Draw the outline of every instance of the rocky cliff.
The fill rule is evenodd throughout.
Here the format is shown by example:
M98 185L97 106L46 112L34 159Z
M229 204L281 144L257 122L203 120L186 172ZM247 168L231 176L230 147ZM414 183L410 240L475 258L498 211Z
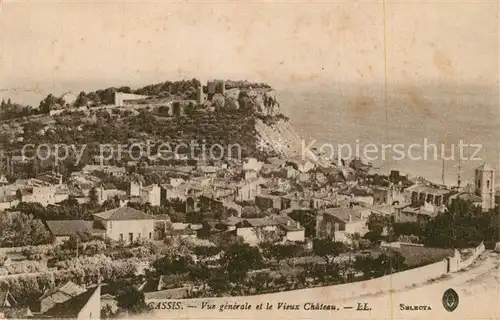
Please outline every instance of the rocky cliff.
M270 150L283 157L302 157L313 161L317 160L315 155L311 152L307 152L307 143L297 134L288 120L284 119L280 119L272 122L268 122L259 118L255 122L255 128L258 141L258 149Z

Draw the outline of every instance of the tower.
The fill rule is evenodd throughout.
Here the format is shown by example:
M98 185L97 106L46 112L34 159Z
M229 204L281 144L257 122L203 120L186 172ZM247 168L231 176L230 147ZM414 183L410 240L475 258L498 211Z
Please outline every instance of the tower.
M198 104L202 104L203 103L205 99L204 98L203 89L200 85L197 89L197 102Z
M482 210L487 211L495 208L495 170L488 165L484 164L477 168L475 172L475 181L476 195L482 198Z

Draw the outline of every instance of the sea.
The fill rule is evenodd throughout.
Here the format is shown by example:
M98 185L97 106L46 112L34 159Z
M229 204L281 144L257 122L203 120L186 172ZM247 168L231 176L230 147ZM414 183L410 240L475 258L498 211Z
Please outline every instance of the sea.
M288 116L295 131L305 141L304 146L308 146L315 140L314 147L322 150L325 155L335 160L340 153L343 158L350 155L348 147L338 147L342 144L351 146L352 157L358 157L366 163L372 163L375 172L386 174L393 170L397 170L411 177L422 177L435 183L456 186L460 178L462 187L474 181L474 170L486 162L498 171L500 156L500 113L498 89L485 89L480 87L464 88L454 88L429 86L395 86L388 88L381 86L351 86L312 87L301 90L283 90L278 92L280 107L283 113ZM387 151L397 146L404 154L393 152L383 152L384 144ZM460 140L463 152L460 156ZM356 145L360 151L356 154Z

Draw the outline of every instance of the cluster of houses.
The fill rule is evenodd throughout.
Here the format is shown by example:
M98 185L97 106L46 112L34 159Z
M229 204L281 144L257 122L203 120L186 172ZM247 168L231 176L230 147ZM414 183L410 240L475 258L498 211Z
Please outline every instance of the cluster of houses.
M405 189L392 183L389 187L359 185L356 181L327 182L327 175L340 169L335 167L325 168L306 160L270 158L266 163L249 157L240 163L224 163L171 166L162 171L171 176L166 183L146 185L137 173L130 181L128 190L120 190L114 184L103 181L94 172L101 171L115 177L122 178L129 175L125 168L106 165L88 165L64 182L61 175L53 172L40 175L35 178L16 181L10 184L4 179L0 179L0 210L11 209L21 202L36 202L43 206L54 205L71 197L81 203L89 202L92 188L99 204L109 200L118 202L118 208L96 214L93 221L76 220L47 222L47 227L57 237L65 237L84 230L94 234L129 243L139 238L160 240L168 235L194 235L202 227L170 223L169 216L155 216L130 208L127 203L148 203L152 206L161 206L177 200L184 204L181 210L185 213L231 210L233 217L227 221L219 221L218 225L225 225L224 230L233 230L247 242L254 244L264 240L259 238L263 230L273 230L283 241L304 241L304 228L297 222L289 220L288 214L295 210L313 210L317 212L318 235L326 234L348 241L348 234L358 233L362 236L366 231L366 221L371 213L391 215L396 222L426 221L444 210L446 205L455 199L469 200L486 211L495 206L499 193L495 188L495 171L486 164L476 169L475 186L461 189L453 189L428 184L417 183ZM221 231L213 226L202 226L212 232ZM154 227L163 222L164 228ZM258 211L253 217L252 211Z
M87 165L81 171L72 173L70 178L63 182L62 175L52 172L43 174L31 179L20 179L10 184L4 178L0 178L0 210L12 209L21 202L36 202L43 206L54 205L71 197L81 203L89 202L93 188L99 204L109 200L118 201L118 208L96 214L93 221L76 220L47 222L47 226L56 237L64 237L83 230L102 235L118 241L132 242L137 238L158 239L171 233L182 234L179 230L194 234L193 227L182 227L169 222L160 234L155 224L167 222L170 218L153 216L128 207L128 203L148 203L152 206L161 206L177 199L184 204L183 213L231 210L234 219L230 221L220 221L227 229L234 230L249 243L255 243L260 230L274 230L290 241L304 241L304 228L294 221L282 222L280 218L295 210L316 210L319 225L333 221L333 225L318 229L319 234L335 235L335 239L349 239L342 233L366 233L366 222L370 213L392 215L396 222L426 221L444 210L446 205L455 199L469 200L486 211L493 208L500 195L495 188L495 171L486 164L476 169L475 185L460 189L417 183L405 189L393 184L387 187L361 185L354 181L328 182L326 176L342 169L343 175L349 177L349 172L345 173L346 168L322 167L309 160L270 158L265 163L250 157L239 163L215 163L164 167L163 173L171 176L166 183L145 185L139 174L130 179L128 190L120 190L114 184L103 181L94 172L101 171L118 178L129 176L125 168L107 165ZM247 215L252 210L265 214L264 218ZM151 170L156 173L157 167L152 166Z
M93 214L92 220L55 220L45 221L46 227L60 244L73 235L85 233L122 242L127 245L141 239L160 241L170 238L206 239L206 235L230 233L240 237L248 244L296 242L307 245L312 237L329 238L349 243L355 235L364 236L368 231L367 222L371 214L392 216L395 222L424 222L445 210L445 206L455 199L469 200L486 211L494 207L499 195L495 187L495 171L486 164L476 169L475 185L460 189L433 185L429 183L417 183L405 188L395 182L386 187L361 183L351 177L355 174L353 168L332 166L325 167L308 160L293 158L271 158L264 162L251 157L240 162L228 162L198 163L194 165L151 167L145 169L169 176L165 183L146 185L143 178L137 173L128 173L125 168L108 165L89 165L74 173L64 182L62 175L52 172L43 174L31 179L20 180L10 183L4 178L0 178L0 210L12 209L21 202L35 202L44 206L57 204L71 197L80 203L90 202L93 191L98 202L115 201L116 208ZM43 294L37 307L29 308L30 312L40 312L46 317L96 318L104 299L100 292L100 286L81 288L71 282L53 291ZM166 214L154 215L132 208L129 203L148 204L152 206L163 206L176 201L182 205L180 209L184 214L224 211L232 213L228 217L209 223L200 224L175 222ZM291 213L302 210L315 213L316 234L306 236L305 227L290 217ZM128 181L128 190L120 190L113 184L103 180L97 172L104 172L109 176ZM146 295L152 299L161 291L173 292L167 285L168 279L163 279ZM9 292L4 290L0 295L0 310L16 303ZM341 175L344 179L335 181L329 178ZM184 292L187 288L174 288Z

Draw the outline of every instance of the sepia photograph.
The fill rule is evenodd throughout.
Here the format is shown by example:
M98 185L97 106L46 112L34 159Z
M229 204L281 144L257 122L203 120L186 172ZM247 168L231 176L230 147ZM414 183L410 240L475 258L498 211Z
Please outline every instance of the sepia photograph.
M0 0L0 319L474 319L500 319L500 177L500 75L500 0L466 0L182 1Z

